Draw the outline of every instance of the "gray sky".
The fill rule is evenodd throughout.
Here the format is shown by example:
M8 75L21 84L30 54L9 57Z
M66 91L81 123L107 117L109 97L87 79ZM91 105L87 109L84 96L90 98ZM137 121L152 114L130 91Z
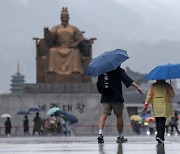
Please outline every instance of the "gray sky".
M180 0L0 0L0 37L0 54L1 52L0 61L1 61L0 66L1 73L0 80L0 93L4 93L9 92L11 76L16 73L18 60L20 63L20 70L22 74L26 76L26 83L36 83L35 45L31 38L36 37L43 37L43 27L46 26L52 27L54 25L59 24L59 15L62 7L67 5L70 15L70 23L78 27L80 30L85 31L85 35L87 38L94 37L98 37L93 46L93 58L105 51L121 48L127 50L130 57L130 59L123 63L122 67L129 66L134 71L142 73L147 73L157 65L169 63L179 63L180 41L180 33L179 29L180 25L180 20L178 16L180 13Z

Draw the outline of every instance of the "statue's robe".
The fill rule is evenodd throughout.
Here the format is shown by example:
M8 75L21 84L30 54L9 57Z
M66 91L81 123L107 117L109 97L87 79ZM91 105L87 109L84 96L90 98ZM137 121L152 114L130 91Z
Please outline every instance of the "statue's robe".
M65 28L62 24L59 25L55 26L49 31L52 33L53 39L56 43L55 42L56 45L50 48L47 57L47 62L48 72L53 72L59 74L65 74L78 73L83 74L83 69L82 56L79 49L77 47L75 48L70 47L75 44L77 45L83 38L83 36L79 29L74 26L68 24Z

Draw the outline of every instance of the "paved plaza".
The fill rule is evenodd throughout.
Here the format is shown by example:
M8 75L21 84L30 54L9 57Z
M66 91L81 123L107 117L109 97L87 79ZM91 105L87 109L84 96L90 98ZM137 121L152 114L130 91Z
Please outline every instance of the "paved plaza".
M116 136L104 136L105 142L104 144L97 144L97 136L81 136L71 137L53 136L49 136L43 137L45 136L13 137L5 137L0 136L0 154L68 154L124 154L180 154L180 136L167 136L166 141L164 145L158 145L154 139L154 136L127 136L129 142L121 144L116 144Z

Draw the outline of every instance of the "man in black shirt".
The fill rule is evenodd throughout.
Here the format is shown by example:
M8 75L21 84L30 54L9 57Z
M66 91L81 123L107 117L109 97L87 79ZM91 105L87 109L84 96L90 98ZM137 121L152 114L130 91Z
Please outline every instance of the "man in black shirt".
M118 67L116 70L109 72L109 75L114 75L113 77L115 84L114 91L113 93L105 94L101 94L102 111L101 109L101 111L102 113L99 119L99 134L97 140L98 138L98 143L104 143L103 134L103 128L105 124L105 119L106 121L108 114L110 116L112 109L117 118L117 128L119 135L116 142L119 143L127 142L127 139L123 137L122 133L123 129L123 120L122 115L124 100L122 90L122 82L128 88L129 86L133 86L142 94L143 94L142 90L139 87L126 73L122 68Z

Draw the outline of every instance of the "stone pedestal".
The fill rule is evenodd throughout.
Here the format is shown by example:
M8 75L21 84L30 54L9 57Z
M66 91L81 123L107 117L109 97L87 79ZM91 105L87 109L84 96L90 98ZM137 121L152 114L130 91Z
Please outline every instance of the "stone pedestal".
M81 74L75 74L67 75L51 74L45 74L45 83L91 83L92 78L87 76L85 76Z
M60 84L61 83L56 84L50 83L39 83L37 84L25 84L24 87L23 93L26 94L80 94L86 94L98 93L96 86L96 84L83 83L69 84L71 83L64 84L66 83Z

